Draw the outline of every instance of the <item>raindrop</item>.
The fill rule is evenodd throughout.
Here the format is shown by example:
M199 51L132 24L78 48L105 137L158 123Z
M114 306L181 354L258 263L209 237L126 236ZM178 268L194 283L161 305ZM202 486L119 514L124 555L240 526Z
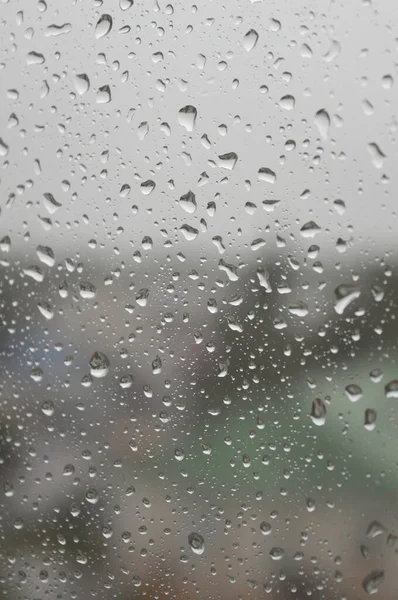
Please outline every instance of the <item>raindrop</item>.
M90 368L90 374L94 377L98 378L102 378L106 376L109 371L110 364L109 360L105 354L101 352L96 351L92 356L89 362Z
M377 412L373 409L367 409L365 410L364 423L364 427L369 431L370 431L374 430L376 426Z
M362 398L363 394L361 387L356 384L348 384L345 389L347 396L348 397L350 401L354 403L358 401Z
M83 95L89 91L90 87L90 82L88 77L86 74L82 73L75 76L74 84L76 90L79 95Z
M194 130L197 116L197 109L191 105L187 105L179 110L178 116L178 120L179 124L185 128L188 132L192 132Z
M195 196L195 195L192 191L188 191L187 193L180 197L179 202L179 204L186 212L191 214L195 212L197 207Z
M330 123L330 118L328 113L325 109L321 109L316 113L315 118L315 123L317 127L322 138L325 140L328 138Z
M54 415L55 410L54 403L50 400L45 400L42 404L41 409L44 415L48 416L50 417Z
M188 537L188 542L191 549L194 553L198 555L202 555L203 554L205 549L205 545L204 538L198 533L190 533Z
M279 104L281 108L288 111L292 110L295 106L295 99L293 96L289 95L285 95L280 99Z
M96 294L96 287L92 284L89 282L81 282L79 286L79 291L81 298L86 299L91 299L95 298Z
M353 284L340 284L335 290L336 302L334 308L337 314L342 315L347 308L353 301L359 297L361 293L359 289Z
M300 230L302 237L307 238L313 238L318 234L320 233L321 229L314 221L309 221L302 226Z
M312 420L315 425L320 426L324 425L326 421L326 407L322 400L318 398L313 400L312 405L310 416Z
M179 228L181 232L187 241L191 241L195 240L199 233L199 231L195 228L186 224Z
M260 530L263 535L269 535L272 531L272 527L268 522L264 521L263 520L260 524Z
M43 203L45 208L50 215L56 214L54 213L61 208L62 204L56 201L54 197L51 193L44 193L43 196L44 198Z
M381 150L379 146L375 143L371 143L368 145L368 149L370 153L372 161L373 166L378 169L381 169L383 166L383 161L386 157L384 153Z
M109 85L105 85L99 88L98 87L96 99L97 104L105 104L111 102L111 93Z
M398 380L393 380L391 381L385 385L385 396L388 398L398 398Z
M365 591L369 594L376 594L378 591L384 580L384 571L380 570L374 570L365 577L362 584Z
M259 169L258 174L258 180L273 184L276 180L276 176L275 172L270 169L266 167L263 167Z
M111 31L112 27L112 17L108 14L103 14L98 21L95 28L95 38L98 39L105 37Z
M225 169L229 170L233 170L235 167L238 157L236 153L232 152L228 152L228 153L221 155L218 156L219 160L219 166Z
M140 188L143 195L148 195L152 193L156 186L155 182L152 180L147 180L142 183L141 182Z
M259 37L258 33L253 29L251 29L245 34L243 42L244 49L248 52L250 52L256 45L258 41Z
M274 560L281 560L283 557L285 553L284 549L283 549L279 547L273 547L270 551L270 557Z
M8 145L4 142L2 138L0 138L0 157L4 157L8 155L9 149Z

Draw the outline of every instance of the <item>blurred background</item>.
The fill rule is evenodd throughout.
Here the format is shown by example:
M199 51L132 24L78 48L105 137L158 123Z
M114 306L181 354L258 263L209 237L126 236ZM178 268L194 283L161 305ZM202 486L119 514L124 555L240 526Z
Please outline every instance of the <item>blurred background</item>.
M224 4L209 0L198 3L129 0L49 1L12 0L0 3L0 162L1 207L0 222L0 574L1 598L30 600L78 598L195 598L358 600L374 594L382 600L396 597L398 461L397 456L398 381L397 326L398 288L396 134L397 6L392 1L356 0L348 4L321 0L295 3L236 0Z

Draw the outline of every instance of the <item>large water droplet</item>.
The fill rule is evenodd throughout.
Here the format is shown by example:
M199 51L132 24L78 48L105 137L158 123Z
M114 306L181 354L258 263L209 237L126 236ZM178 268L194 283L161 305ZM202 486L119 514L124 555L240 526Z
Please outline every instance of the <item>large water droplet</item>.
M188 213L192 213L191 214L195 212L197 207L195 195L192 191L188 191L187 193L180 197L179 201L179 205Z
M317 398L313 400L310 416L312 420L315 425L320 426L324 425L326 421L326 406L320 398Z
M81 74L76 75L74 83L75 87L76 90L79 95L83 95L90 90L90 82L88 76L83 73Z
M204 539L202 535L198 533L190 533L188 537L188 542L191 549L194 553L198 555L202 555L205 549L205 544Z
M384 571L380 570L374 570L365 577L363 581L363 589L369 594L376 594L378 591L384 580Z
M335 290L336 302L334 308L337 314L341 315L354 300L359 297L361 293L359 289L353 284L340 284Z
M322 138L326 140L328 137L330 125L330 118L328 113L325 109L321 109L316 113L315 118L315 123L317 127Z
M197 109L191 105L187 105L179 110L178 117L178 121L180 125L184 127L187 131L191 132L194 130L197 116Z
M199 231L195 228L189 225L185 224L184 224L180 229L186 240L191 241L195 240L199 233Z
M103 352L96 351L92 356L89 362L90 368L90 374L94 377L98 378L102 378L106 376L109 371L110 363L108 358Z
M393 380L391 381L385 385L385 396L388 398L398 398L398 380Z
M380 148L376 143L371 143L368 145L368 149L371 155L372 163L373 164L375 168L380 169L383 167L383 161L386 157L385 155Z
M95 38L98 39L105 37L111 30L112 28L112 22L113 24L112 17L108 14L103 14L98 21L95 28Z
M248 52L250 52L256 45L258 41L259 37L258 33L253 29L251 29L245 34L243 42L244 49Z
M105 85L97 89L97 91L96 100L97 104L105 104L111 102L111 93L109 85Z
M238 159L238 157L236 153L232 152L228 152L228 153L221 155L219 155L219 166L225 169L229 170L233 170L235 166Z
M258 180L273 184L276 180L276 176L275 172L270 169L266 167L263 167L259 169L258 174Z

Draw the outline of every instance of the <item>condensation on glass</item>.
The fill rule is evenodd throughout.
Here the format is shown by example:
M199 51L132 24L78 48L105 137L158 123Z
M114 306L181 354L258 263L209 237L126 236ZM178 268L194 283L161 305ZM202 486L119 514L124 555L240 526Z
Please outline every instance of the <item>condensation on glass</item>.
M0 7L0 354L0 596L9 600L170 598L362 600L373 594L381 600L391 600L397 591L398 400L397 89L398 41L396 28L398 5L391 0L314 1L202 0L196 4L180 0L2 0Z

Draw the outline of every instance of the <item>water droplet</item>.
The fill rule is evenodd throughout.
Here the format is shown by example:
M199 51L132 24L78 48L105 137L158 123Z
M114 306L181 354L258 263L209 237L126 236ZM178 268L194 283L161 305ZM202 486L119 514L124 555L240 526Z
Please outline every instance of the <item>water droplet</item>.
M375 143L371 143L368 145L368 149L371 155L372 163L375 168L380 169L383 167L383 161L386 157L384 153L381 150L379 146Z
M377 412L373 409L367 409L365 410L364 423L364 427L369 431L370 431L374 430L376 426Z
M180 228L180 230L187 241L191 241L195 240L199 233L199 231L195 228L189 225L185 224Z
M258 180L273 184L276 180L276 176L275 172L270 169L266 167L263 167L259 169L258 174Z
M384 571L380 570L374 570L365 577L363 581L363 589L369 594L376 594L378 591L384 580Z
M388 398L398 398L398 380L393 380L391 381L385 385L385 396Z
M376 521L372 521L369 526L367 530L366 535L369 539L373 539L377 537L386 533L386 529L385 528L380 522Z
M203 554L205 549L205 545L204 538L198 533L190 533L188 537L188 542L191 549L194 553L198 555L202 555Z
M44 198L43 203L45 208L50 215L56 214L54 213L61 208L62 204L61 204L55 200L54 196L50 193L44 193L43 196Z
M96 351L92 356L89 362L90 368L90 373L93 377L100 378L105 377L109 371L110 364L109 360L105 354L101 352Z
M96 294L96 288L92 283L88 282L81 282L79 286L79 293L82 299L91 299L95 298Z
M310 416L312 420L315 425L320 426L324 425L326 421L326 407L322 400L318 398L313 400L312 405Z
M302 226L300 230L302 237L307 238L313 238L318 234L320 233L321 229L314 221L309 221Z
M96 489L92 488L91 488L87 490L85 497L88 503L89 502L91 504L97 504L99 500L99 495Z
M75 76L74 84L76 90L79 95L83 95L90 90L90 82L88 77L86 74L82 73Z
M103 86L98 88L97 92L96 99L97 104L105 104L111 102L111 93L109 85L105 85Z
M54 254L51 248L46 246L43 246L39 245L36 250L39 260L43 263L50 267L53 267L55 263L55 259Z
M245 34L243 42L244 49L248 52L250 52L256 45L258 41L259 37L258 33L253 29L251 29Z
M260 530L263 535L269 535L272 531L272 527L269 522L263 521L260 524Z
M37 306L40 312L47 320L51 320L54 316L54 310L51 305L50 303L46 302L42 301L44 302L38 302Z
M292 110L295 106L295 99L293 96L289 95L285 95L280 99L279 104L281 108L288 111Z
M350 401L354 403L358 401L362 398L363 394L361 387L356 384L348 384L345 389L347 396L348 397Z
M147 303L149 295L149 291L147 288L143 288L137 293L136 297L136 301L139 306L143 307L147 306Z
M42 404L41 409L44 415L48 416L50 417L54 415L55 410L54 403L50 400L45 400Z
M281 560L283 557L285 553L284 549L283 549L279 547L273 547L270 551L270 557L274 560Z
M178 116L178 120L179 124L185 128L188 132L192 132L194 130L197 116L197 109L191 105L187 105L179 110Z
M45 59L44 55L34 51L32 51L28 53L27 58L27 65L39 65L44 63Z
M340 284L335 290L336 302L334 308L337 314L342 315L347 308L353 301L359 297L361 293L359 289L353 284Z
M288 308L289 312L294 315L301 317L303 317L307 315L309 311L308 306L307 304L302 301L296 301L298 302L291 303Z
M0 157L4 157L8 155L9 149L8 145L4 142L2 138L0 138Z
M98 21L95 28L95 38L98 39L105 37L111 31L113 22L112 17L108 14L103 14Z
M73 475L75 471L75 467L71 464L66 464L63 469L63 476L69 477L69 476Z
M156 186L155 182L152 180L147 180L142 183L141 182L140 188L143 195L148 195L152 193Z
M317 127L322 138L326 140L328 137L330 125L330 118L328 113L325 109L321 109L316 113L315 118L315 123Z
M235 167L238 157L236 153L232 152L228 152L228 153L221 155L218 156L219 160L219 166L222 168L229 170L233 170Z
M331 62L338 56L341 51L341 45L338 41L334 40L332 40L331 45L328 51L327 52L323 57L326 62Z
M195 212L197 207L195 195L192 191L188 191L187 193L180 197L179 201L179 205L188 213L192 213L191 214Z

